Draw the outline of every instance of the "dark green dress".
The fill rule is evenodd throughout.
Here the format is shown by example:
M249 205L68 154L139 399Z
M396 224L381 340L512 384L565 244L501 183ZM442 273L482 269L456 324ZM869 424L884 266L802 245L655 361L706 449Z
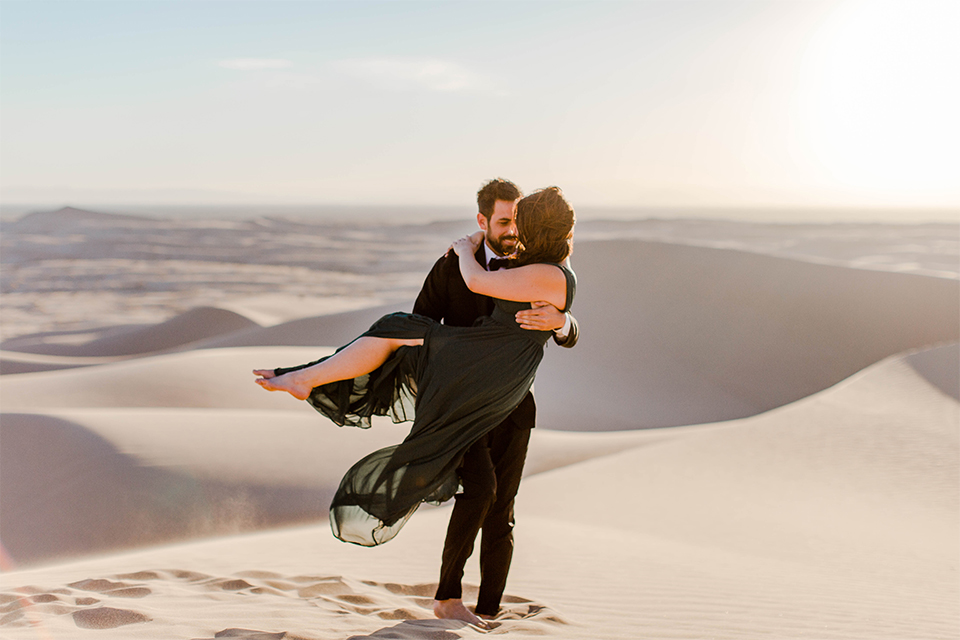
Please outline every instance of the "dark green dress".
M414 420L411 431L401 444L378 450L357 462L345 475L329 509L334 536L344 541L370 547L391 540L423 501L438 503L453 497L460 485L455 471L466 448L503 421L522 400L531 387L550 332L523 330L515 322L515 312L530 308L530 303L495 300L494 312L471 327L451 327L416 314L394 313L377 320L363 336L424 340L422 346L399 348L379 369L367 375L314 388L307 401L337 424L369 428L371 415L391 416L395 422ZM567 284L565 311L569 310L575 294L576 275L563 265L555 265L563 271ZM296 367L276 369L277 375L315 364L310 363Z

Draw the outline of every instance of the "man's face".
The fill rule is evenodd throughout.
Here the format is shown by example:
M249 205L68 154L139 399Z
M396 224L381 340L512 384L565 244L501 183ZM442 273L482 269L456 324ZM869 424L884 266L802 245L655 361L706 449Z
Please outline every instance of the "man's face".
M496 200L489 222L482 214L478 214L478 222L484 233L485 241L495 253L501 256L507 256L512 254L517 250L518 239L516 223L516 215L517 201Z

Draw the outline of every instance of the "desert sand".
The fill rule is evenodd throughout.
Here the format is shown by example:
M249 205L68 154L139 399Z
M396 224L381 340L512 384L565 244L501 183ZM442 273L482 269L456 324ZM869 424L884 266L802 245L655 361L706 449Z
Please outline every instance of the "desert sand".
M277 222L162 222L70 211L5 228L4 283L4 341L0 348L0 536L4 545L0 592L0 636L12 638L462 638L506 634L519 638L959 638L960 632L960 287L956 231L906 226L898 236L878 227L784 227L655 221L585 225L575 253L581 342L573 351L549 347L535 387L540 412L517 505L516 553L503 609L491 631L433 618L431 607L448 509L423 507L395 540L373 550L340 543L330 535L325 506L345 469L368 451L402 439L407 427L380 420L368 430L335 427L302 403L255 388L249 370L317 358L350 339L386 310L408 309L417 286L455 225L414 225L390 232L345 226L330 234L306 224L291 231ZM400 234L414 239L415 250L367 263ZM154 239L138 248L111 242L147 229ZM475 557L467 567L465 599L474 598L479 572ZM261 233L242 255L244 233L256 227ZM134 277L140 285L94 286ZM68 281L53 292L51 274ZM210 277L229 272L233 286ZM151 308L128 316L139 300Z

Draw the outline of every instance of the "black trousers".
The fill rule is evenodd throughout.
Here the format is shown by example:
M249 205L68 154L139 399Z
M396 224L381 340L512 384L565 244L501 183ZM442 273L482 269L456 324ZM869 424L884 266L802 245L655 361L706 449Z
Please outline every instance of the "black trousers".
M482 529L480 557L481 584L476 610L477 614L495 615L499 609L513 554L514 504L521 478L531 431L528 426L519 426L512 416L471 446L466 452L458 469L463 491L456 495L444 546L439 584L435 599L442 600L462 597L461 583L465 564L473 550L478 531Z

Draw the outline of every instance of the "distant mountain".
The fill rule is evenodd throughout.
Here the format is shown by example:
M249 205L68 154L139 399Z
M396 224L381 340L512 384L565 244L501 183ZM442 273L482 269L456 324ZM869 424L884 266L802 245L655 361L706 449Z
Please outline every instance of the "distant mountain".
M123 221L136 222L142 222L145 218L141 216L96 212L67 206L54 211L40 211L31 213L15 221L4 223L4 227L24 232L47 232L69 227L93 223L115 223Z

